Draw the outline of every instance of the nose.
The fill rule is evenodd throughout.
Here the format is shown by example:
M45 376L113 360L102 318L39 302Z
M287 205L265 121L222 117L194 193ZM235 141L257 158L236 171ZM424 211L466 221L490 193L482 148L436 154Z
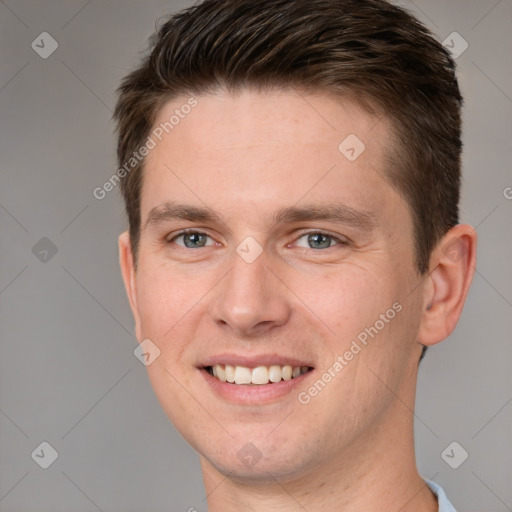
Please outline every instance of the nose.
M226 330L231 330L232 335L240 337L253 337L263 335L286 323L290 317L291 309L286 286L275 276L279 274L276 268L271 267L271 263L263 252L255 261L248 263L236 253L233 256L233 265L229 272L219 285L214 301L213 310L213 318L217 325Z

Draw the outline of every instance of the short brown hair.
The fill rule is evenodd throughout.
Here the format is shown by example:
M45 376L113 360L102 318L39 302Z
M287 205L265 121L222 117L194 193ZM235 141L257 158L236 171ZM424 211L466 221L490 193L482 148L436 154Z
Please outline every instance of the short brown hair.
M460 184L461 128L460 112L462 101L455 73L454 61L443 47L422 24L404 10L384 0L206 0L169 18L154 37L152 50L137 69L125 77L118 91L118 99L114 114L118 131L118 159L120 167L141 147L151 132L157 113L166 102L182 94L200 95L221 88L232 91L246 87L256 87L261 90L292 87L312 92L331 92L357 99L363 106L390 119L394 132L385 173L390 182L408 202L414 225L414 240L417 270L422 274L428 270L430 254L442 236L457 223ZM142 160L120 182L129 222L130 240L136 266L141 223L140 204L144 161Z

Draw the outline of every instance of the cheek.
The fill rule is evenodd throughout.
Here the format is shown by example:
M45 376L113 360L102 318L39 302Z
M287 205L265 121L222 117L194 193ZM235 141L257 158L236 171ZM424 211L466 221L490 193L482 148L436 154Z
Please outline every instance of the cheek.
M172 331L193 307L201 297L201 290L197 289L200 281L194 280L193 284L177 272L163 266L146 264L140 266L140 277L137 286L138 307L140 318L142 333L145 337L163 340L172 335Z
M341 268L337 268L327 274L310 276L307 280L297 279L291 287L301 299L304 307L312 312L324 325L337 340L351 338L379 319L379 315L387 310L397 299L397 294L392 280L386 280L381 271L373 273L367 269L348 264Z

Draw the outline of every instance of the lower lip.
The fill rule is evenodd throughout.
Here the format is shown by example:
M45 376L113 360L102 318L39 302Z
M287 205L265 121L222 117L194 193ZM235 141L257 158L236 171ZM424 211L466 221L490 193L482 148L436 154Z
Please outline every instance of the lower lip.
M220 395L223 399L234 403L251 405L256 404L272 403L289 394L299 386L304 383L305 379L313 372L313 370L287 381L283 381L262 385L240 385L224 382L214 377L205 369L200 369L201 372L207 383L216 394Z

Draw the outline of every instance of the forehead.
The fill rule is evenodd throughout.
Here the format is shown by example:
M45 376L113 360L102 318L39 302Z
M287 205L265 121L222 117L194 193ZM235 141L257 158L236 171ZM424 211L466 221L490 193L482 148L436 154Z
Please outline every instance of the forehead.
M164 137L172 135L177 143L188 142L190 135L194 140L194 150L200 152L232 147L236 145L279 144L295 144L300 141L337 149L340 138L348 128L371 146L375 139L389 137L390 123L382 116L371 114L358 103L350 98L329 93L308 94L294 89L259 91L251 89L241 89L231 93L220 89L212 93L194 97L198 105L191 109L186 106L190 97L182 96L169 102L161 108L154 123L155 127L163 125L173 117L176 124ZM192 123L194 128L193 132L187 129ZM187 114L181 114L177 120L181 110Z
M187 198L188 203L199 205L208 201L208 206L240 213L252 209L278 208L304 200L315 202L339 202L368 210L368 200L373 203L377 211L384 200L383 194L392 194L392 189L385 179L385 150L391 135L391 127L387 119L372 115L352 100L325 94L306 95L294 90L262 92L243 90L233 94L221 91L194 97L197 104L191 109L182 107L189 102L189 96L173 99L161 109L155 121L153 132L160 127L168 127L146 159L141 206L143 223L151 208L170 200ZM174 116L172 126L168 121Z

